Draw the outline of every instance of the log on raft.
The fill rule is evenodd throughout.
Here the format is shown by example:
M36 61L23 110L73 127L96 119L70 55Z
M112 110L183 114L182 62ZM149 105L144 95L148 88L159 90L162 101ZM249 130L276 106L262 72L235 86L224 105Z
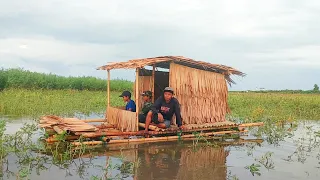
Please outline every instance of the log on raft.
M133 136L140 135L144 135L144 132L140 131L134 132L133 131L129 132L110 132L106 131L104 132L97 132L81 133L77 132L74 134L78 135L82 135L85 137L90 138L104 136L125 136L129 135ZM204 129L195 129L181 130L177 129L175 130L156 131L149 131L149 134L152 135L163 135L174 134L180 132L186 133L187 132L192 132L201 131ZM206 129L206 130L210 131L208 130L222 129L234 127L242 127L240 128L246 127L259 126L263 126L264 123L262 122L258 122L260 123L249 123L237 125L233 125L229 126L229 125L226 126L214 127Z
M159 127L153 125L149 125L148 129L155 131L160 131L161 129L162 128L157 128ZM145 124L143 123L139 123L139 127L145 128Z
M80 120L87 123L90 122L107 122L107 120L105 119L87 119L83 120Z
M201 133L197 135L193 134L184 135L180 136L174 136L162 137L148 138L130 139L113 140L108 138L103 138L103 141L97 141L79 142L72 142L71 144L75 146L79 146L83 144L86 145L101 145L105 143L106 142L109 144L125 143L140 142L150 142L169 141L174 141L180 139L178 138L185 139L192 138L196 138L200 136L206 137L215 135L228 134L235 134L249 132L246 130L242 131L225 131L217 132Z
M46 142L51 143L60 141L59 140L57 137L57 135L53 135L53 136L46 139ZM77 140L81 137L79 136L67 136L66 135L65 140Z
M63 134L64 132L62 129L57 126L53 126L53 128L56 132L58 134Z

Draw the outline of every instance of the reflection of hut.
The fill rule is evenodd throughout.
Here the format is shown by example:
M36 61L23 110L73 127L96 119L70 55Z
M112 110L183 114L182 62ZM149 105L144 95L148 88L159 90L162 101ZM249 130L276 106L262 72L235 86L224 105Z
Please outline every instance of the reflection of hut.
M141 103L139 94L145 90L152 90L155 98L159 97L162 91L166 86L170 86L174 88L176 97L178 98L181 105L181 110L183 117L184 124L200 124L220 122L225 122L225 116L229 110L227 100L228 88L226 83L233 83L233 82L229 75L243 75L243 73L237 70L227 66L198 61L180 56L165 56L161 57L138 59L132 60L125 62L112 63L98 68L100 70L108 70L108 78L110 81L110 70L123 68L128 69L136 69L136 78L134 91L137 105L137 113L129 112L110 106L110 95L108 98L107 119L110 124L117 124L118 128L123 131L138 131L138 125L137 114L141 106ZM156 71L157 68L169 69L169 72ZM147 70L143 68L147 66L151 66L153 70ZM110 89L108 85L108 96Z
M224 150L224 147L215 148L213 147L202 147L197 150L186 146L179 146L172 144L171 145L167 145L149 146L149 148L139 149L138 153L141 160L141 164L137 170L138 174L138 179L177 179L181 180L190 179L200 180L201 179L213 179L222 180L226 179L226 174L227 170L225 165L228 152Z
M226 161L226 157L228 156L228 152L225 151L223 147L219 148L205 147L195 151L191 149L182 150L181 153L180 166L178 174L177 179L182 180L188 179L189 180L212 179L222 180L226 179L226 174L227 170L225 165Z

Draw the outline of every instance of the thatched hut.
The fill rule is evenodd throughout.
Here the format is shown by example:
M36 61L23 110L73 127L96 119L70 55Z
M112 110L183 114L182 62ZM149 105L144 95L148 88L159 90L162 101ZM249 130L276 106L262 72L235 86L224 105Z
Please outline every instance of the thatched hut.
M181 112L183 119L183 123L187 125L195 125L212 124L226 121L225 117L229 110L227 99L228 95L228 84L234 83L230 76L235 75L243 76L243 73L233 68L227 66L199 61L180 56L164 56L160 57L128 60L127 62L122 62L110 63L104 66L99 67L98 70L108 70L108 104L106 116L108 123L117 125L117 128L123 131L138 131L138 113L142 106L139 94L146 90L151 90L154 94L155 99L161 95L163 89L168 86L174 88L176 97L179 101L181 106ZM134 88L134 94L137 107L137 113L130 112L114 107L110 107L110 69L136 69L136 78ZM144 67L151 67L149 70Z

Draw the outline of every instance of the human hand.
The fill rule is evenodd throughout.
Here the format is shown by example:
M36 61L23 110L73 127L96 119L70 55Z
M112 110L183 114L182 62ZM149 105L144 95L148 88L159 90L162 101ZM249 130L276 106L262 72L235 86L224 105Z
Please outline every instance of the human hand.
M160 113L158 113L158 121L160 122L164 122L164 119L162 114Z
M182 124L179 128L180 130L184 130L185 128L184 124L183 126Z

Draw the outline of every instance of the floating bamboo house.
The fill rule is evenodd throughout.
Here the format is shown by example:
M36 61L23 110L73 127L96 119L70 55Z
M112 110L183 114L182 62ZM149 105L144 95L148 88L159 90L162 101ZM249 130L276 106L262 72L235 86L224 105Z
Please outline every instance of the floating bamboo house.
M47 122L41 126L48 129L53 128L58 134L59 130L68 130L72 136L70 136L70 140L75 139L80 136L91 139L99 137L103 137L101 141L85 142L90 145L99 144L103 141L110 143L123 143L145 141L145 142L158 141L170 141L180 138L194 138L193 132L200 132L204 136L211 136L225 134L237 134L245 132L244 127L264 125L262 123L238 124L226 120L226 116L230 111L228 104L228 85L234 83L230 75L244 76L244 73L227 66L199 61L180 56L164 56L160 57L130 60L126 62L122 62L110 63L104 66L99 67L98 70L106 70L108 75L107 98L107 105L105 118L103 124L94 128L90 127L77 129L68 128L68 126L55 123L51 124ZM149 90L153 92L153 101L162 95L163 89L169 86L175 90L175 96L179 101L181 108L181 113L185 129L181 131L175 125L175 120L173 119L171 128L165 129L160 129L153 125L149 125L150 135L162 137L130 139L129 136L138 136L143 135L143 132L139 131L139 127L144 128L144 124L138 122L138 115L142 106L142 103L140 94L144 91ZM134 86L134 96L137 107L135 112L126 111L118 107L112 107L110 103L110 71L114 69L136 69L136 76ZM184 134L177 136L178 131ZM54 141L52 138L48 141Z

